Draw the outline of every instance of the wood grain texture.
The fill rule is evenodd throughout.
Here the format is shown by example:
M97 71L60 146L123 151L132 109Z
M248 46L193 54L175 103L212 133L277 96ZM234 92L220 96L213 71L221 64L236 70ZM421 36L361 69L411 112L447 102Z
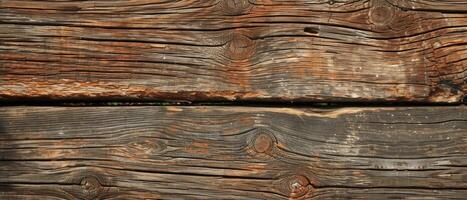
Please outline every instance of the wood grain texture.
M465 199L467 192L467 106L454 107L372 108L320 109L230 107L0 107L0 199L224 199L444 199Z
M287 101L379 101L460 102L466 95L467 47L467 2L455 0L289 0L214 0L196 1L192 0L172 1L153 0L79 1L65 0L61 1L3 0L0 5L0 98L5 99L30 98L57 99L100 99L203 100L264 100Z

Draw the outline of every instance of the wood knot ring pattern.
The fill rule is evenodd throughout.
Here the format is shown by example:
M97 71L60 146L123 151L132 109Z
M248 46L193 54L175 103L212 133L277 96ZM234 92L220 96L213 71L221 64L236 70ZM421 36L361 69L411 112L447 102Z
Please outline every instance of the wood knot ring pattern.
M222 0L221 3L221 8L224 14L231 16L240 15L248 13L251 9L253 5L251 4L249 0Z
M65 183L68 183L62 185L62 190L68 199L86 199L84 200L93 199L99 199L104 196L109 197L116 195L118 195L118 188L108 187L111 185L111 181L108 177L104 175L99 171L95 171L90 168L82 168L71 172L70 174L65 174Z
M288 181L287 181L289 192L289 196L293 198L295 198L303 196L308 193L309 189L309 185L310 183L308 179L304 176L299 175L295 175L291 177L290 177Z
M225 50L224 52L226 57L232 60L242 60L250 58L254 53L255 49L255 42L247 36L238 33L234 33L229 36L229 37L227 42L225 46Z
M394 17L395 11L393 6L388 4L389 3L378 3L378 2L371 6L371 7L368 14L369 14L369 18L371 22L372 23L376 25L386 25L390 23L393 19Z
M274 139L269 134L261 133L255 137L253 145L256 152L261 153L267 153L271 151L275 142L274 143Z
M80 183L82 189L83 195L85 198L86 199L94 199L99 196L100 193L102 192L103 188L98 179L92 176L88 176L83 178Z
M145 154L147 155L157 153L163 151L166 147L163 143L155 141L148 139L144 139L146 140L140 140L132 142L131 142L128 144L129 150L132 154Z

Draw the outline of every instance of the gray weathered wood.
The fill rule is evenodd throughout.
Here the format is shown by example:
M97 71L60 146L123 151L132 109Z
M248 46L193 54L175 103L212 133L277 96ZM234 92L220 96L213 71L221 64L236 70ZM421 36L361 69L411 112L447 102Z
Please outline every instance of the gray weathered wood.
M425 0L250 0L193 0L171 1L152 0L84 1L65 0L61 1L41 0L2 0L0 4L0 99L34 98L49 99L153 99L194 101L201 100L372 101L460 102L466 95L467 51L467 1Z
M365 108L318 109L230 107L0 107L0 199L72 199L76 198L87 199L107 198L116 199L284 199L288 198L325 199L465 199L467 191L467 107L461 107Z

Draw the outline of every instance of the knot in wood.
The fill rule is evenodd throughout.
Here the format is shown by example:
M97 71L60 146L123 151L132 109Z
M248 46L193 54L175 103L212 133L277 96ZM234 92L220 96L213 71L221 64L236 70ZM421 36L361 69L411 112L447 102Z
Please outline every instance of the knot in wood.
M232 16L245 14L249 12L253 5L251 4L249 0L222 0L221 4L221 8L223 12L227 15Z
M95 199L102 191L102 186L98 180L97 178L90 176L86 177L85 177L82 179L80 184L85 198L88 199Z
M269 134L261 133L260 134L256 136L253 144L254 146L255 151L259 153L266 153L270 152L274 144L274 139Z
M289 192L289 196L293 198L300 197L308 193L309 189L309 187L308 187L310 183L308 179L304 176L299 175L295 175L291 177L290 176L288 183Z
M148 139L144 140L140 140L132 142L131 141L128 145L129 149L128 147L130 153L136 155L144 155L148 156L155 153L158 153L164 150L166 147L163 143L155 141Z
M390 23L394 17L395 11L393 6L384 1L384 3L381 3L381 1L374 1L374 2L369 11L369 18L371 22L372 23L376 25L386 25Z
M232 60L241 60L250 58L253 54L255 50L255 42L248 37L244 35L236 33L235 33L230 36L228 41L225 47L225 56Z

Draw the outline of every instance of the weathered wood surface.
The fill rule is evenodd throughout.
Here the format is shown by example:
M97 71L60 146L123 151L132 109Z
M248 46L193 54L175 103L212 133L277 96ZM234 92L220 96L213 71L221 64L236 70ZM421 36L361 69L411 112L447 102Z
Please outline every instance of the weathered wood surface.
M163 1L157 0L79 1L65 0L61 1L1 0L0 8L0 97L4 99L29 98L68 99L141 99L204 100L362 101L460 102L466 95L467 43L467 1L451 0L292 0L203 0Z
M91 199L105 198L120 199L284 199L288 198L311 199L465 199L467 192L467 106L452 107L310 109L233 107L0 107L0 199L49 199L72 198Z

